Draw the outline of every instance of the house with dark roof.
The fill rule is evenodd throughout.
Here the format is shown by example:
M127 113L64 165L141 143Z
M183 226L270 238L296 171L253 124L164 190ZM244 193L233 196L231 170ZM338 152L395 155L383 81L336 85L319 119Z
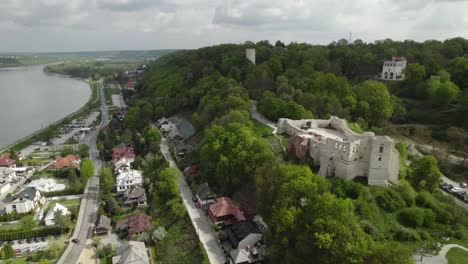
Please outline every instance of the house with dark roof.
M109 233L112 229L111 225L111 221L108 217L104 215L100 215L100 216L97 223L96 222L95 234L98 235L108 235Z
M49 169L56 170L67 170L71 168L79 169L80 165L81 159L78 155L70 154L64 157L57 157L54 162L49 168Z
M255 223L251 221L241 221L243 222L238 222L229 227L224 229L225 232L231 244L232 248L236 249L241 242L249 236L251 236L255 237L259 239L258 241L255 241L255 243L259 241L263 236L261 230L257 227Z
M207 211L209 217L212 223L217 225L219 226L223 226L225 221L230 219L234 217L235 213L238 212L239 208L238 205L236 205L234 201L227 197L222 197L215 199L214 203L210 205Z
M133 208L138 207L138 208L147 206L147 199L145 191L146 190L139 186L134 186L125 191L122 196L122 199L124 207L129 207Z
M216 196L214 192L212 191L207 182L205 182L197 186L196 193L195 198L196 196L197 201L204 210L207 210L211 204L213 204L215 201Z
M7 154L2 154L4 155L0 155L0 167L3 167L12 168L16 167L16 161L13 159Z
M116 227L117 231L121 231L126 232L128 240L137 240L140 235L144 232L148 231L150 229L151 219L149 216L144 213L138 213L126 218L121 220L117 222Z
M12 196L5 198L3 202L6 213L11 213L15 212L20 213L27 213L33 211L35 211L41 207L45 202L45 198L40 191L33 187L27 187L18 193Z
M149 261L147 250L144 242L135 241L123 242L120 247L116 251L116 255L112 257L112 264L150 264L150 259Z
M230 243L231 249L228 256L232 261L231 263L239 264L248 263L252 263L261 262L264 258L266 250L266 246L263 240L263 234L262 232L255 222L249 221L241 221L243 222L238 222L229 227L224 230Z

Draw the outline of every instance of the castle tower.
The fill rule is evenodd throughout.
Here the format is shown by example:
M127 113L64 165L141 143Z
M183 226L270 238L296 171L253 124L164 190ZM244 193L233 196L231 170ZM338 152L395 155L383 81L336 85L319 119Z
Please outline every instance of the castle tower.
M250 62L254 64L256 63L255 60L256 56L255 53L255 49L253 48L247 48L246 51L246 59L250 61Z

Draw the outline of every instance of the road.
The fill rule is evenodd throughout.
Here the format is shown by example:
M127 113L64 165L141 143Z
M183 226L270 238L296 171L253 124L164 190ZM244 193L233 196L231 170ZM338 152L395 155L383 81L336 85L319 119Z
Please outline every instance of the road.
M72 238L78 238L80 244L70 243L67 247L57 263L60 264L72 264L77 263L87 243L91 243L90 239L91 239L93 235L94 225L97 219L99 186L99 181L98 172L101 167L101 162L96 143L98 134L101 129L109 123L109 118L103 90L102 79L99 83L99 96L101 99L101 109L102 117L101 122L98 128L83 139L83 143L90 145L90 157L93 161L94 165L94 176L91 177L86 187L81 201L79 213Z
M186 182L182 173L180 171L180 175L178 179L178 183L181 197L186 208L189 216L201 243L202 243L208 256L209 260L211 264L220 264L225 263L226 259L219 243L215 232L211 227L211 223L202 211L195 207L195 205L192 200L193 195L190 188ZM165 159L169 162L169 166L177 168L176 164L173 159L170 153L166 138L163 138L160 145L161 151Z
M427 264L447 264L448 262L446 258L446 255L450 249L455 248L460 248L466 251L468 251L468 249L464 247L457 244L447 244L442 247L438 254L439 255L431 256L425 256L421 262L420 259L420 255L415 255L413 256L416 263Z

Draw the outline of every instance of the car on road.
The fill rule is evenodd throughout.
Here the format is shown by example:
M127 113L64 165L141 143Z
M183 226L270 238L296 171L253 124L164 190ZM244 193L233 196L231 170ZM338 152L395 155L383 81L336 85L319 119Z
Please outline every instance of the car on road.
M80 240L76 238L72 238L71 241L72 242L76 244L79 244Z

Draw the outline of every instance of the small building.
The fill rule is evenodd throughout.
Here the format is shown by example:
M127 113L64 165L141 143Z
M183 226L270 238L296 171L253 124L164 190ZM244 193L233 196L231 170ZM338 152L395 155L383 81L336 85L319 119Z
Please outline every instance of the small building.
M233 249L237 249L240 244L241 249L242 248L248 245L253 245L258 242L262 240L263 234L259 228L258 228L254 222L248 221L243 221L234 224L224 230L230 242Z
M200 169L200 167L196 164L191 164L191 165L186 167L183 171L183 174L188 177L191 177L197 175Z
M121 220L117 222L116 227L117 231L121 231L126 232L128 240L135 240L144 232L148 231L150 228L151 222L151 218L147 215L144 213L138 213L126 218Z
M17 174L15 168L4 167L0 167L0 180L5 179L3 180L9 181L16 180L17 178Z
M109 233L112 229L111 225L111 221L108 217L104 215L100 215L99 219L96 225L95 232L96 235L108 235Z
M135 162L134 161L134 158L126 159L128 158L121 158L121 159L117 161L114 165L114 172L117 174L119 174L123 172L129 171L131 168L131 163Z
M129 81L125 83L124 88L126 90L130 90L134 91L135 90L136 82L134 81Z
M207 182L205 182L197 186L196 193L196 198L201 207L205 210L207 210L211 204L213 204L215 201L216 196L214 192L212 191Z
M132 147L128 147L124 146L125 147L114 147L112 150L112 163L115 164L121 159L124 158L128 160L134 159L135 157L134 150Z
M147 206L147 199L145 191L146 190L139 186L134 186L125 191L122 198L124 207L128 207L133 208L138 207L138 208Z
M55 225L55 221L54 221L56 212L57 213L59 213L64 216L68 215L69 213L68 209L64 206L58 203L56 203L54 207L50 209L44 218L45 224L47 226Z
M141 171L135 170L128 170L130 171L125 171L116 176L116 187L117 193L121 193L124 192L132 187L137 186L142 186L143 184L143 179Z
M215 202L209 206L208 213L208 215L212 223L217 225L219 226L223 226L225 221L234 217L235 213L238 212L239 208L235 203L234 201L227 197L222 197L215 199Z
M49 167L49 169L54 170L67 170L71 168L77 169L80 167L81 159L78 155L70 154L64 157L57 157L53 164Z
M0 155L0 167L3 167L12 168L16 167L16 161L13 159L7 154L2 154L4 155Z
M129 241L123 243L116 251L116 255L112 259L112 264L150 264L150 259L149 261L147 250L144 242L134 241Z
M66 186L63 184L55 183L57 182L53 179L47 178L42 178L31 181L27 186L29 187L33 187L43 192L50 192L64 190Z
M31 187L27 187L21 191L17 194L10 197L6 197L3 202L4 202L5 209L6 213L11 213L15 212L20 213L26 213L30 212L35 211L41 207L45 202L45 198L40 191L35 188Z
M3 194L7 194L11 187L11 185L10 181L4 179L0 179L0 195Z
M405 57L398 57L394 56L391 61L384 61L381 77L382 80L404 80L405 76L404 71L406 67L407 63L407 61Z
M252 64L256 64L256 59L255 48L247 48L246 51L246 59L252 63Z

